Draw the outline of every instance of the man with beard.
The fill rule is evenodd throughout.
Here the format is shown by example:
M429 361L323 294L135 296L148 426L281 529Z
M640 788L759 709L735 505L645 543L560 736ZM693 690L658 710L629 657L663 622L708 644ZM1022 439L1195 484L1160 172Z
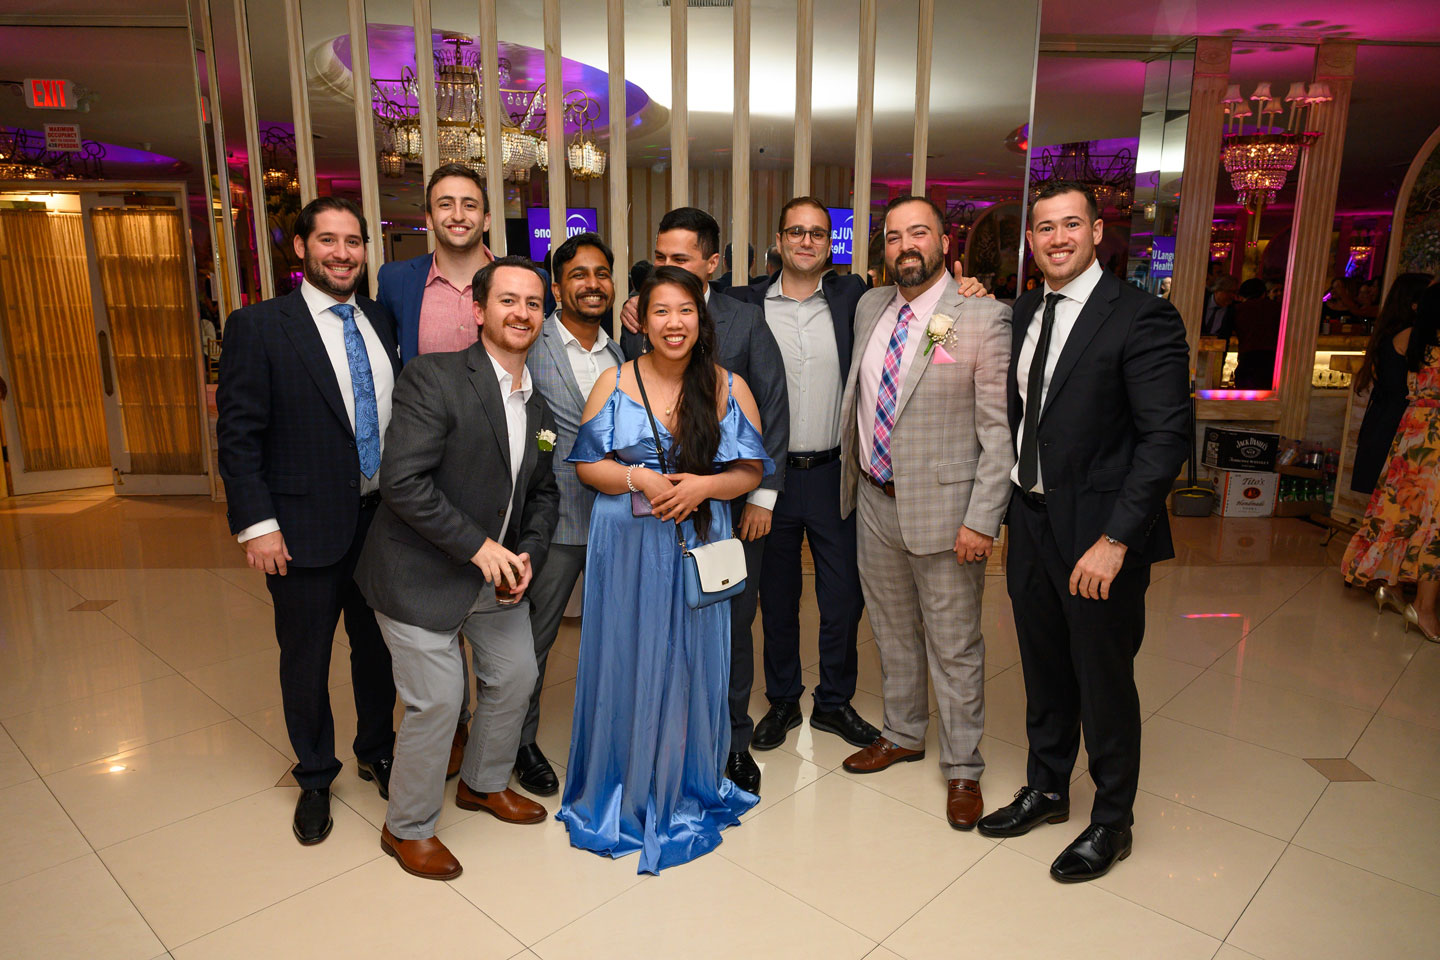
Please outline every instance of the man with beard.
M856 307L855 346L842 408L841 507L844 516L857 511L860 576L883 665L884 729L876 741L843 761L846 771L863 775L924 757L928 718L927 669L938 702L941 773L948 783L946 814L952 828L972 829L984 809L979 782L984 766L978 747L984 724L983 687L984 644L979 624L985 565L1008 504L1014 455L1006 413L1006 375L1010 361L1009 308L991 299L962 297L942 266L948 246L941 210L925 197L904 196L887 205L883 231L886 269L897 285L869 290Z
M479 341L465 351L428 354L407 365L395 388L394 416L381 478L384 497L355 577L374 610L393 658L396 687L405 705L381 846L414 876L443 880L458 876L462 867L434 834L444 795L449 741L465 695L460 635L468 638L479 688L473 734L465 751L455 800L460 809L485 811L506 823L535 824L545 820L545 808L508 788L525 712L537 675L525 593L544 558L555 529L559 496L552 468L554 423L524 364L542 324L543 286L538 272L525 257L504 257L482 268L473 279L473 322L480 326Z
M1031 200L1027 239L1045 284L1016 301L1008 409L1019 458L1014 470L1006 577L1014 611L1027 699L1028 779L1011 803L981 820L980 833L992 837L1019 836L1041 824L1069 819L1069 788L1082 730L1096 790L1088 827L1052 862L1051 876L1062 883L1096 879L1129 854L1140 758L1141 715L1132 666L1144 633L1145 599L1151 564L1174 556L1165 503L1173 480L1189 453L1189 353L1182 319L1171 304L1121 281L1100 267L1094 249L1104 234L1094 194L1079 182L1049 181Z
M320 843L331 831L329 786L339 771L328 691L331 651L337 619L344 615L358 723L353 745L361 778L377 781L381 797L387 795L394 739L392 713L395 695L389 655L372 612L354 581L354 570L379 502L379 465L398 368L391 316L382 306L354 292L365 263L365 223L356 204L341 198L318 198L297 216L293 248L304 264L302 286L288 295L242 308L229 317L217 388L219 467L226 491L230 529L244 546L250 567L264 572L274 606L285 723L297 761L292 773L301 788L292 830L302 844Z
M586 400L600 375L623 362L618 344L608 336L602 326L614 303L613 254L598 234L586 232L567 239L551 256L559 309L545 321L538 341L528 355L527 365L537 389L555 417L554 468L560 492L559 521L545 561L528 590L538 675L530 699L515 764L516 777L523 788L544 797L555 793L560 785L556 774L536 742L539 720L539 703L549 652L556 638L564 610L585 565L587 540L595 491L578 482L574 465L565 461L576 438Z

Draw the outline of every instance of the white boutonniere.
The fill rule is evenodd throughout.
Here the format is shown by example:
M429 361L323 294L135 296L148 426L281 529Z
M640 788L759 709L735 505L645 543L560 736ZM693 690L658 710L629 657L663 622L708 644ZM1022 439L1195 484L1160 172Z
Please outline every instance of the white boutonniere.
M944 314L936 313L931 316L926 329L927 343L923 354L928 356L935 347L943 347L954 339L955 318Z
M555 432L547 429L542 429L537 432L535 437L538 449L542 452L548 452L553 451L557 436Z

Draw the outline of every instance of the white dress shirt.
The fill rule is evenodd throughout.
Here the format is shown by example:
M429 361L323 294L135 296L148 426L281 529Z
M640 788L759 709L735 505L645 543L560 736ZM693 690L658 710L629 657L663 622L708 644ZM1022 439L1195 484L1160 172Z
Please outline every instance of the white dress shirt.
M557 309L554 315L571 369L579 387L583 405L601 374L617 365L613 354L607 349L610 339L603 327L598 327L594 345L588 351L560 319L560 313Z
M1047 282L1043 287L1043 295L1060 292L1062 299L1055 304L1055 318L1043 376L1041 410L1047 396L1051 379L1066 342L1083 307L1103 274L1097 258L1088 268L1058 291L1053 290ZM1022 415L1016 438L1016 451L1021 450L1024 438L1024 408L1027 398L1030 370L1043 320L1045 302L1043 297L1030 319L1014 373L1017 379L1022 407ZM1044 489L1037 448L1037 479L1034 492L1043 493ZM1019 458L1011 472L1012 482L1019 486Z
M374 385L382 458L385 433L390 419L395 378L390 355L368 319L361 310L353 293L347 300L339 302L307 281L302 279L301 293L319 333L334 372L352 432L355 428L354 396L348 356L345 348L343 319L330 308L343 302L355 308L354 317L366 347ZM237 537L240 543L281 529L276 518L268 518L242 530ZM359 476L361 496L379 490L379 470L371 477Z
M506 512L499 535L494 539L502 543L508 529L514 502L514 489L523 460L527 441L527 416L526 405L533 391L533 383L528 367L523 367L520 388L516 391L512 375L487 351L499 384L505 413L512 485L512 494L507 503Z
M766 321L779 347L786 370L790 418L789 450L798 453L818 453L834 449L840 444L840 418L843 384L831 312L818 280L813 290L798 299L784 293L782 279L777 278L767 292L764 306Z
M877 401L884 370L884 359L902 307L906 302L898 288L876 322L863 355L857 383L858 393L856 412L859 444L858 453L862 470L869 472L874 443ZM917 356L923 352L926 329L946 285L944 276L909 303L912 312L902 356L897 387L897 402L903 391L906 377Z

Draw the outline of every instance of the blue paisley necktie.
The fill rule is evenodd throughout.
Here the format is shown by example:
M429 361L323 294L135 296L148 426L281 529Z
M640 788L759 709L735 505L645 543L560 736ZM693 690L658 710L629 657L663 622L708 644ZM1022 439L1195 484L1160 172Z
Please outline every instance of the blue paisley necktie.
M364 340L355 320L355 307L349 304L339 304L329 308L342 319L346 354L350 372L354 402L355 433L361 471L366 478L374 477L380 463L380 442L378 414L373 377Z

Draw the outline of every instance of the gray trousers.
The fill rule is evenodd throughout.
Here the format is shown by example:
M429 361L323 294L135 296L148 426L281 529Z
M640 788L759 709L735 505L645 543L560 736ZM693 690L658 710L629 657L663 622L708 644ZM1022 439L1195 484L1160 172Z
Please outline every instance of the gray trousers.
M928 722L927 669L939 706L941 772L946 779L979 779L985 767L978 748L984 726L984 643L979 624L985 563L959 564L953 551L918 556L905 550L896 502L862 479L858 491L858 560L867 609L881 655L884 707L883 736L905 749L922 750Z
M540 568L527 592L531 605L530 624L534 642L534 652L538 674L521 731L520 745L525 746L534 744L537 738L540 710L540 700L549 653L555 641L567 604L585 564L587 546L552 543Z
M486 793L507 789L518 746L528 696L535 683L536 669L527 600L509 607L496 604L493 587L483 586L470 612L455 631L437 632L397 621L377 612L377 621L391 653L396 689L405 709L396 740L386 821L392 834L401 839L423 839L433 836L443 800L450 747L465 694L461 633L469 640L479 691L460 777L474 791Z

